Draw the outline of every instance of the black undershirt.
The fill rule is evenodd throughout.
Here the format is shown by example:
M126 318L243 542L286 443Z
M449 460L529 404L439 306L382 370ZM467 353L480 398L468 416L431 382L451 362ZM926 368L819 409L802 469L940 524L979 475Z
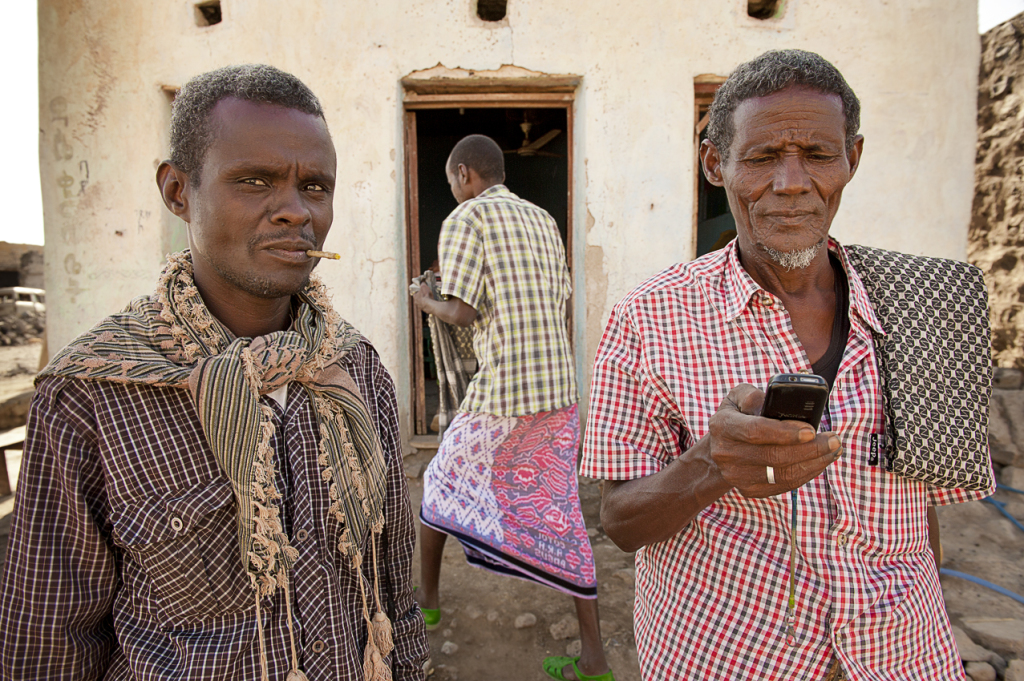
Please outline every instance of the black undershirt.
M830 342L829 346L824 355L817 361L812 364L813 373L822 376L828 383L830 390L835 380L845 349L850 330L848 284L846 275L837 257L830 252L829 259L834 272L834 281L836 306Z

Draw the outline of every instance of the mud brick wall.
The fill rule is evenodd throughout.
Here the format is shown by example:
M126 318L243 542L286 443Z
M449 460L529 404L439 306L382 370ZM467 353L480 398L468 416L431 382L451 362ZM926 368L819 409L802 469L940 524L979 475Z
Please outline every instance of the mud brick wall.
M1024 12L983 35L979 80L978 109L978 134L973 215L968 238L968 259L984 271L990 294L994 360L997 366L1024 369L1024 195Z

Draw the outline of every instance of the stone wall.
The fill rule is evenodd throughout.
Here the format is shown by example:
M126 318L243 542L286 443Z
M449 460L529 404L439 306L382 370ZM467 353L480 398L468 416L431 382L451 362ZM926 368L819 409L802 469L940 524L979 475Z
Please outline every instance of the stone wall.
M1024 368L1024 246L1024 113L1024 13L983 34L978 99L978 132L974 207L968 242L968 260L983 269L989 287L993 333L993 354L997 366Z

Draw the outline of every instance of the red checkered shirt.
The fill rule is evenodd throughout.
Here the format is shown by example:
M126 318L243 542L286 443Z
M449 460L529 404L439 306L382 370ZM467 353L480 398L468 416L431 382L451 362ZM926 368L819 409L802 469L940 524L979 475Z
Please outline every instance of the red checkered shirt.
M871 330L882 331L862 284L838 243L831 242L849 277L851 331L825 416L845 446L845 455L798 491L796 538L790 531L791 495L749 500L733 489L706 508L673 538L642 548L637 554L636 637L643 678L655 680L822 679L836 657L852 680L965 679L944 607L938 575L928 541L927 506L978 499L992 493L940 489L899 477L868 463L871 435L883 431L883 415ZM743 382L763 387L774 373L809 371L811 367L780 299L757 285L740 264L734 240L728 247L689 263L673 266L639 286L614 308L596 357L581 474L596 478L624 481L654 474L708 433L708 420L731 388ZM789 583L789 558L796 547L796 645L787 647L784 630Z
M214 459L187 390L48 377L40 382L30 413L9 549L0 586L0 679L143 681L257 679L261 677L254 594L239 558L235 505L231 484ZM366 627L357 575L335 549L342 526L326 520L331 499L317 463L319 432L314 407L305 389L291 383L285 408L265 394L260 401L274 409L272 446L276 456L283 523L299 556L290 571L293 625L300 666L311 681L362 681ZM423 680L427 646L422 617L412 597L410 576L415 534L402 462L394 386L375 351L364 341L342 360L365 399L388 461L385 506L386 525L375 564L365 538L362 578L371 592L376 568L380 573L382 602L394 624L395 650L386 659L397 681ZM291 660L284 589L261 602L270 680L284 681Z

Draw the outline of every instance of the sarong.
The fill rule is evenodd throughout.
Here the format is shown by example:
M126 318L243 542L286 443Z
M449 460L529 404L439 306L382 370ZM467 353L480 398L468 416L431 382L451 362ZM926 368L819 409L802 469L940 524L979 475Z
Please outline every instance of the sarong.
M478 413L459 413L452 421L437 452L424 474L424 493L420 516L424 525L455 537L462 545L470 565L536 582L577 597L592 599L597 597L595 566L579 500L576 466L579 437L579 419L576 404L562 409L519 417L503 417Z

